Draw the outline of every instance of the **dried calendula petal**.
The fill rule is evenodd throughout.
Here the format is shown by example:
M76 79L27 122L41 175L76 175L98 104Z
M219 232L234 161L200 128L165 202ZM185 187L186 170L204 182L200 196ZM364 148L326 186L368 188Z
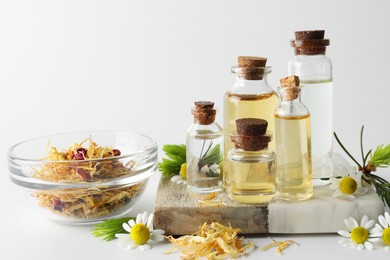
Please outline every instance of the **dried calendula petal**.
M281 255L284 249L288 247L289 245L293 244L298 245L298 243L292 240L290 240L280 241L280 242L275 240L270 237L269 237L273 242L261 248L260 250L265 251L269 249L274 247L278 247L277 253Z
M209 224L205 223L199 231L193 235L182 236L176 239L171 236L166 237L174 246L166 252L167 254L173 252L176 248L183 254L182 259L196 259L199 257L206 257L209 259L217 259L236 258L246 255L246 249L253 247L255 246L250 242L243 245L243 238L237 237L237 233L241 230L237 229L233 229L231 226L227 227L216 222Z

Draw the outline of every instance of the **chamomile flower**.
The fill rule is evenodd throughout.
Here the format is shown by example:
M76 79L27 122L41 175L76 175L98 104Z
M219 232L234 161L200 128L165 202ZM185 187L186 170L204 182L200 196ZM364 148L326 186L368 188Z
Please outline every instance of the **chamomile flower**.
M130 233L124 234L116 234L115 237L119 239L119 243L127 249L127 250L137 248L135 247L140 247L141 250L146 250L151 248L151 245L147 243L150 241L164 241L164 236L165 231L159 229L153 230L153 214L149 215L146 211L142 214L138 214L135 222L132 218L128 223L123 223L123 228Z
M182 184L186 185L187 183L186 179L187 171L187 163L183 163L181 166L180 171L180 173L181 174L172 176L170 180L175 183L178 184Z
M387 212L386 211L383 217L381 214L378 218L378 220L380 224L376 224L374 228L372 230L373 236L378 237L382 239L381 242L385 245L384 248L385 250L390 251L390 214Z
M204 165L200 170L201 173L205 174L210 177L214 177L219 176L221 172L220 167L218 164L213 164L211 165Z
M330 178L330 188L335 190L333 194L333 197L337 197L342 196L351 198L355 198L356 195L361 195L365 194L368 190L368 188L366 187L362 187L360 177L361 179L361 174L355 173L357 174L348 174L344 176L341 176L341 178L336 178L334 177Z
M349 246L352 247L356 247L359 251L365 248L369 250L373 249L373 243L378 241L380 239L375 237L370 229L374 224L374 220L369 220L366 215L362 217L360 225L358 223L355 219L351 217L344 220L345 224L347 228L347 231L343 230L338 231L338 234L346 238L340 240L339 243L345 247Z

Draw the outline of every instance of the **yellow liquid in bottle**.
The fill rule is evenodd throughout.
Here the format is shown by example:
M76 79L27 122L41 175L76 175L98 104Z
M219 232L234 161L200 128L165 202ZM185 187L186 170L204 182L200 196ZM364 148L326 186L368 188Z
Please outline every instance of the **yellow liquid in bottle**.
M235 120L242 118L259 118L264 119L268 121L268 130L274 133L275 129L274 119L274 115L275 109L279 102L279 100L275 92L265 93L267 94L251 95L244 95L227 92L224 98L224 157L226 162L229 150L234 147L234 143L230 140L230 135L232 131L236 130L236 124ZM273 139L269 144L270 150L275 150L275 142Z
M275 186L275 170L274 161L244 162L237 162L230 159L227 174L227 190L229 198L240 203L265 203L269 202L274 198L276 189Z
M287 116L283 116L275 115L276 137L276 179L278 194L278 198L291 201L304 200L311 198L313 194L312 177L311 147L310 140L310 115L298 116L299 117Z

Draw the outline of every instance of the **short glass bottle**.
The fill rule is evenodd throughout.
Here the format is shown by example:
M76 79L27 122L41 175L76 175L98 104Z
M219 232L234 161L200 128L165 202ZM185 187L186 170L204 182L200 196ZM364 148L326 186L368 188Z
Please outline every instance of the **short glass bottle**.
M266 131L267 125L267 121L260 119L247 118L237 120L237 125L247 122L252 125L241 127L237 126L238 131L233 131L231 135L231 139L236 146L230 150L228 154L228 159L226 175L226 187L229 198L240 203L256 204L269 202L274 198L276 190L275 187L275 153L268 149L268 145L272 138L272 133ZM256 127L260 128L261 134L252 135L257 131L251 131Z
M332 150L333 132L333 90L332 67L331 61L326 55L326 48L330 43L329 39L324 39L325 30L316 30L314 31L299 31L295 32L295 39L290 42L295 51L295 56L289 61L288 68L289 75L297 75L300 79L303 94L302 100L309 110L311 115L311 131L312 153L313 175L313 184L316 186L329 183L320 179L327 178L333 176Z
M215 122L216 110L213 102L204 101L195 102L195 107L192 111L194 118L194 123L187 129L186 146L187 178L187 189L190 193L199 194L208 194L214 192L219 192L223 191L221 166L223 159L223 132L221 127Z
M278 197L280 199L292 201L306 200L311 198L313 194L312 175L311 148L310 123L310 115L308 110L305 105L301 103L299 81L298 77L293 76L281 80L282 86L278 88L280 98L280 102L275 111L276 143L276 182ZM289 82L291 78L295 78L293 82Z

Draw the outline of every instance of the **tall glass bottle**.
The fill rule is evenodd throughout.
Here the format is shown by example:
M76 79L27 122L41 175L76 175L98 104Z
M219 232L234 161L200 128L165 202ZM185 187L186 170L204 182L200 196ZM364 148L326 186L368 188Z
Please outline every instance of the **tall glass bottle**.
M275 185L275 153L268 149L268 144L272 139L272 135L267 129L268 121L254 118L244 118L236 120L237 128L231 135L231 140L235 143L235 147L230 150L228 156L228 163L226 172L226 187L229 198L237 202L253 204L258 203L265 203L269 202L274 198L276 190Z
M223 188L221 168L221 164L223 159L223 132L221 127L215 122L216 112L213 102L204 101L195 102L195 107L192 111L194 118L194 123L187 129L186 146L187 178L187 189L190 193L201 194L208 194L214 192L221 192Z
M242 118L262 118L269 122L268 129L273 133L275 129L274 122L274 111L278 103L278 98L276 92L268 85L267 78L272 68L266 66L267 58L247 56L238 56L238 66L233 66L231 70L235 76L235 80L233 85L226 93L224 97L224 147L225 163L226 165L227 155L234 145L230 138L229 134L236 130L236 125L235 120ZM275 145L273 139L269 145L270 149L275 150Z
M333 128L332 122L333 120L333 95L332 72L332 65L331 61L326 55L326 47L330 43L329 39L324 39L324 30L316 31L301 31L295 32L296 39L291 41L291 45L295 50L295 57L289 61L288 68L289 75L295 75L299 76L303 93L302 98L303 102L309 110L311 115L311 126L312 156L314 185L321 185L329 182L319 180L322 178L328 178L333 175L332 152Z
M292 76L281 80L281 87L278 88L280 98L280 102L275 111L276 161L276 181L278 198L292 201L305 200L311 198L313 194L312 177L311 148L310 121L310 115L306 106L301 103L299 83L299 77Z

